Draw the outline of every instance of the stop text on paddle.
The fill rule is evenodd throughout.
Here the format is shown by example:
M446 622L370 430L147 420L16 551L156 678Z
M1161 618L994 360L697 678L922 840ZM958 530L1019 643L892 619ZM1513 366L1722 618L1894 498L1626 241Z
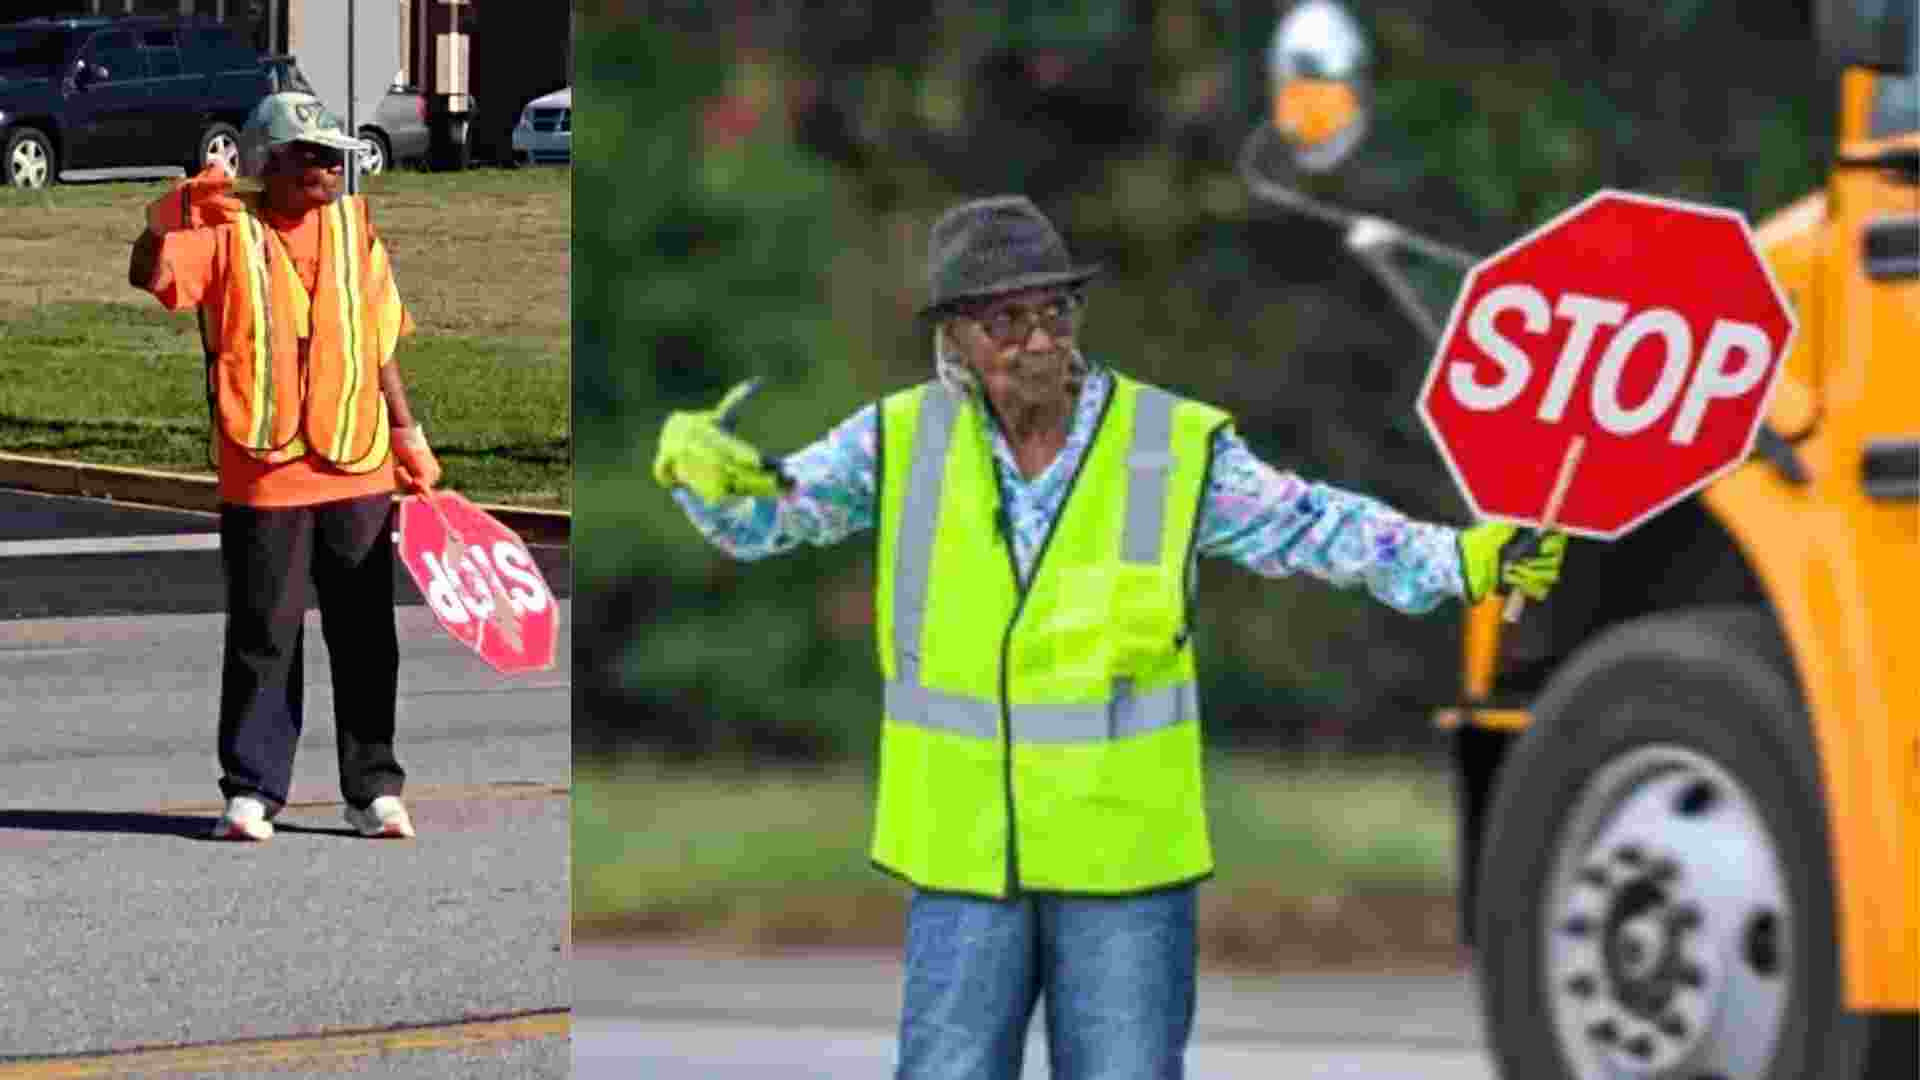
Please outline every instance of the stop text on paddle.
M550 591L541 579L531 554L523 547L505 540L469 548L457 563L447 563L434 551L421 551L418 556L430 580L423 591L427 600L442 618L459 625L473 619L486 620L492 617L497 603L485 569L475 560L487 558L505 586L504 595L515 616L545 611L553 599Z
M1490 386L1477 381L1478 364L1468 359L1448 360L1448 389L1465 409L1483 412L1506 408L1526 389L1535 367L1526 350L1501 333L1497 321L1507 313L1519 313L1524 333L1545 337L1556 318L1565 322L1564 341L1535 415L1547 424L1561 421L1603 329L1613 331L1588 379L1590 414L1601 429L1617 436L1635 436L1671 413L1668 441L1686 446L1697 438L1708 407L1714 400L1738 398L1754 388L1774 366L1772 344L1762 326L1735 320L1715 319L1703 348L1695 351L1693 333L1685 316L1671 309L1655 307L1634 313L1624 301L1574 292L1563 293L1551 307L1547 295L1530 285L1516 282L1488 292L1467 316L1467 337L1500 367L1500 378ZM1652 391L1640 402L1629 407L1622 399L1623 375L1638 345L1657 338L1662 346L1659 372Z

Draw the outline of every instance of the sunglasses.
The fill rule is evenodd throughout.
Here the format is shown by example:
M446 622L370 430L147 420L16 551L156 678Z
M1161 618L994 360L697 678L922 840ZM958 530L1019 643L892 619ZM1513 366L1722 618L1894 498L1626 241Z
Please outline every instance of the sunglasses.
M294 163L303 167L318 166L328 168L345 166L345 152L335 148L306 143L295 142L288 145L285 152Z
M1073 337L1079 315L1084 306L1084 300L1076 294L1061 293L1035 306L1010 304L977 310L963 316L978 325L994 343L1004 348L1021 345L1028 340L1035 326L1043 326L1052 337L1060 338Z

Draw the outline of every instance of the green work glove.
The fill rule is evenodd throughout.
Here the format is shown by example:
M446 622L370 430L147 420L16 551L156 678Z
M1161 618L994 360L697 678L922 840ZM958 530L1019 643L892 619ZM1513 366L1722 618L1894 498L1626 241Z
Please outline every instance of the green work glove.
M1544 534L1503 522L1487 522L1461 530L1458 538L1468 603L1478 603L1497 585L1520 592L1532 601L1543 600L1558 580L1568 538L1564 532L1550 531Z
M777 462L730 432L737 410L759 387L760 379L746 380L732 388L715 409L703 411L678 411L671 414L660 435L654 466L655 481L668 489L682 485L707 503L735 496L774 496L788 484Z

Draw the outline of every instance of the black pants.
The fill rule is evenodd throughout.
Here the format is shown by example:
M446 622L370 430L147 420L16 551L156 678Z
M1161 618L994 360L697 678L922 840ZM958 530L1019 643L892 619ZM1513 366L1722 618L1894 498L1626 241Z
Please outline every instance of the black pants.
M224 796L254 795L275 814L286 804L302 722L304 613L316 600L331 667L341 793L349 804L362 807L378 796L401 793L405 775L393 754L398 666L390 496L383 494L300 507L257 508L225 503L221 511L221 541L228 605L218 742Z

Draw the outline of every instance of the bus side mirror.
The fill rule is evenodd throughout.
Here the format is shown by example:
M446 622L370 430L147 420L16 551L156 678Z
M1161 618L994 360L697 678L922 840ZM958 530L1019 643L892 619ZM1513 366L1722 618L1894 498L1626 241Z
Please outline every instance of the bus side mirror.
M1267 56L1271 93L1270 123L1291 149L1294 166L1315 173L1332 170L1351 155L1367 132L1371 97L1371 48L1363 30L1338 0L1304 0L1292 8L1277 24Z

